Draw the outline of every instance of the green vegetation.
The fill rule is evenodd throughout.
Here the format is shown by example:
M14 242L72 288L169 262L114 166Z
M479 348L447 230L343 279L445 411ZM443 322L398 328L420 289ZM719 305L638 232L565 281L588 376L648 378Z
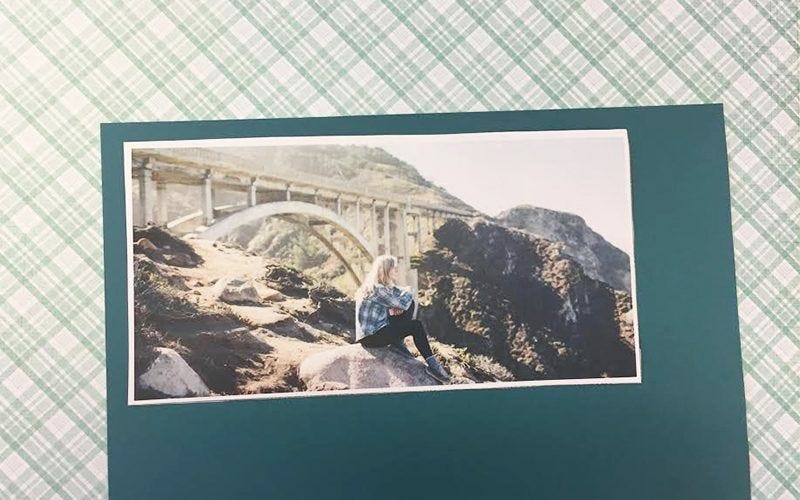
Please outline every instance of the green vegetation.
M134 264L134 313L137 325L151 325L182 321L198 318L201 314L199 306L196 302L192 302L181 297L178 290L158 269L154 262L144 259L135 259Z
M452 348L455 352L455 360L462 366L475 374L477 381L481 382L492 381L512 381L516 379L509 370L488 356L468 352L467 348L452 346Z

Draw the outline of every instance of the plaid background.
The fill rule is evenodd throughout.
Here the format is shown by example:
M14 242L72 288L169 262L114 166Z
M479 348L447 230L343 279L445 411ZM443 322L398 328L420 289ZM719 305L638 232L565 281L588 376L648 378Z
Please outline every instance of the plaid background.
M351 1L215 2L140 0L118 5L90 0L0 3L0 133L2 140L0 195L0 498L98 498L106 496L103 281L99 122L496 110L724 102L727 123L738 289L747 402L753 498L800 498L800 241L798 30L800 16L795 0L675 0L620 2L605 0L548 2L547 8L520 1L355 2Z

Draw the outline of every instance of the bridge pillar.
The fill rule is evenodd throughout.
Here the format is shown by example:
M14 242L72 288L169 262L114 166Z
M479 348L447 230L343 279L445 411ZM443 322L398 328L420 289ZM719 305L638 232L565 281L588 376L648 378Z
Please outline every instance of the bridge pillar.
M361 224L360 202L360 198L356 197L355 206L355 223L356 229L360 232L362 231Z
M202 207L203 223L205 226L209 226L214 223L213 202L213 189L212 170L207 169L203 178L202 193Z
M319 205L319 189L314 189L313 196L313 204L315 205Z
M257 193L256 182L257 178L251 176L248 191L248 196L247 204L250 208L257 204Z
M158 204L156 222L164 227L170 219L168 219L167 188L167 183L163 181L159 181L156 185L157 199L157 206Z
M409 269L407 276L407 285L411 288L414 299L416 305L413 318L417 320L417 312L419 308L419 295L418 297L419 285L418 273L417 269Z
M376 253L377 253L378 244L379 242L377 234L377 223L376 200L373 199L371 206L370 231L370 242L374 245Z
M285 194L286 200L287 201L291 201L291 184L286 184Z
M421 212L418 212L415 216L416 227L417 251L421 254L423 250L422 230L421 217Z
M411 284L409 283L410 261L410 248L408 234L408 221L407 206L398 209L397 225L398 237L398 252L401 263L401 272L406 285Z
M155 197L156 193L154 188L153 171L153 162L149 159L140 167L139 184L139 224L144 225L154 221L154 211Z
M390 206L388 202L387 202L384 209L384 213L383 217L384 227L383 233L384 243L382 254L390 254L391 250L390 244L391 242L390 234L391 230L390 225Z

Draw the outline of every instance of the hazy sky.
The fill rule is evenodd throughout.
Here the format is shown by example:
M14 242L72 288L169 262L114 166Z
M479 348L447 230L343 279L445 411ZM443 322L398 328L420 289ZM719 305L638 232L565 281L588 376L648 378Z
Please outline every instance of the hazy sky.
M623 135L599 137L582 137L568 133L557 136L550 134L529 134L523 140L516 136L512 139L472 137L468 134L451 136L444 140L428 141L418 140L381 142L370 140L364 142L382 148L417 168L422 175L481 211L493 216L506 209L525 204L573 213L582 216L590 227L621 249L632 255L632 220L629 194L630 186L626 148L627 142Z
M425 177L477 209L492 216L517 205L529 205L577 214L584 218L589 226L614 245L632 255L632 223L627 138L624 130L578 131L517 132L425 135L321 136L276 137L214 140L217 147L243 147L326 144L356 144L382 148L413 166ZM188 147L194 141L180 141L181 147ZM198 141L197 147L207 147L207 141Z

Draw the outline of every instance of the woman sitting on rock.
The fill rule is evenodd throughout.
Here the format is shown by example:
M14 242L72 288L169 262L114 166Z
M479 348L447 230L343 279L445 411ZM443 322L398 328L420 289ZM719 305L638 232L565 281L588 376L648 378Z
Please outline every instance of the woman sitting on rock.
M424 357L428 367L427 372L441 382L449 382L449 376L433 354L424 327L420 321L413 319L414 303L412 294L405 288L397 287L398 269L396 258L389 254L377 257L363 283L356 293L356 341L366 347L376 347L389 346L405 356L415 358L405 347L404 338L411 335L417 349Z

